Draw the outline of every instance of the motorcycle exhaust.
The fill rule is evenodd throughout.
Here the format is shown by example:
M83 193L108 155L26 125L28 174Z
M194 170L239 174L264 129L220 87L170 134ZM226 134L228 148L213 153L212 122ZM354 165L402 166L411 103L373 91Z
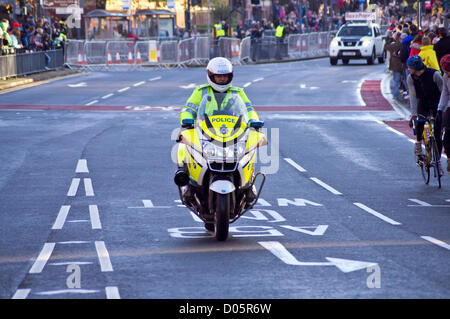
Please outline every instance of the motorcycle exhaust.
M180 187L188 185L189 181L189 176L184 170L180 169L178 169L175 174L174 181L176 185Z

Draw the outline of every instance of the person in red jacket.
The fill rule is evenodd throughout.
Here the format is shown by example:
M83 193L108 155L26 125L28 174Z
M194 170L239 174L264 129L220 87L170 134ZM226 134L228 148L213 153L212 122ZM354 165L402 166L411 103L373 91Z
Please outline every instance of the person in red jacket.
M411 57L415 55L419 55L422 45L422 37L424 37L420 34L417 34L415 38L413 40L410 47L410 53L409 57Z

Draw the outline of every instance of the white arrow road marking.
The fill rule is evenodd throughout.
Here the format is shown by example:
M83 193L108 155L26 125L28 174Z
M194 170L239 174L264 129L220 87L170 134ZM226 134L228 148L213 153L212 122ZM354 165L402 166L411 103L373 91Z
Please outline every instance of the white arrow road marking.
M79 82L81 83L73 84L68 84L69 87L86 87L87 85L87 83L83 82Z
M360 261L326 257L329 262L302 262L296 259L281 243L274 241L270 241L266 242L257 242L262 246L267 249L273 254L280 259L285 263L289 265L300 266L333 266L337 267L341 271L346 273L362 269L372 266L377 265L377 263Z
M191 84L179 86L180 88L187 89L191 89L196 87L196 84L194 83L189 83Z
M55 243L45 243L39 255L29 272L29 273L33 274L36 273L41 273L52 253L55 246Z

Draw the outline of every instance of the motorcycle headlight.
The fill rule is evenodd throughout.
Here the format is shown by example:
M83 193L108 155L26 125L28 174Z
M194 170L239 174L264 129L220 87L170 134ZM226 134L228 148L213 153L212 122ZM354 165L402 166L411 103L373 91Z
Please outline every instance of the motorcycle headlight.
M203 155L208 159L231 160L242 157L245 152L246 142L239 142L239 143L224 147L221 147L209 142L203 142Z
M216 157L216 146L214 144L207 142L203 145L203 153L206 158Z

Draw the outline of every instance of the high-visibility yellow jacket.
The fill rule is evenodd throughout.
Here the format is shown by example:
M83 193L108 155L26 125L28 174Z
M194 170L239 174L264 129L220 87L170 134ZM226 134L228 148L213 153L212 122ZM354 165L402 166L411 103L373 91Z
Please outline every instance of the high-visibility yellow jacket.
M285 26L283 24L279 24L281 25L278 25L276 29L276 34L274 35L278 38L279 38L283 37L283 33Z
M201 103L203 97L207 94L213 94L213 89L209 84L205 84L199 86L195 89L183 108L180 113L180 125L183 119L195 119L197 116L198 109ZM236 87L231 86L226 93L236 92L240 97L245 104L248 114L248 118L253 120L260 121L257 113L254 109L250 101L242 88Z
M221 37L225 36L225 30L223 29L223 25L221 24L215 24L214 26L216 30L216 37Z

